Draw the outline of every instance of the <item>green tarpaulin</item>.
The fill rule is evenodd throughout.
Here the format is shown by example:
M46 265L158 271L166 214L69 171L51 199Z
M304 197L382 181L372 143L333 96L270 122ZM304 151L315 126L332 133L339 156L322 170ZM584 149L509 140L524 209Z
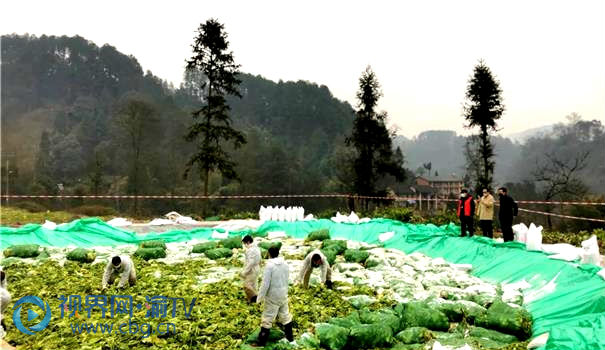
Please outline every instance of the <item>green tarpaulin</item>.
M139 234L111 226L96 217L76 220L70 223L60 225L54 230L48 230L37 224L28 224L18 228L0 227L0 248L4 249L11 245L35 242L40 245L62 247L73 245L78 247L113 246L127 244L138 244L144 241L161 239L167 242L180 242L195 239L204 239L211 240L212 231L225 232L223 229L201 228L187 231L177 230L161 233L155 233ZM250 233L248 231L241 231L236 234Z
M392 230L396 234L384 243L384 247L398 249L407 253L420 252L432 257L442 257L452 263L473 264L473 274L487 281L511 283L525 280L532 286L524 291L527 302L526 306L534 318L533 335L550 332L549 342L542 350L605 350L605 281L596 274L601 268L590 265L582 265L549 259L544 253L526 251L524 244L514 242L506 243L496 243L490 239L479 237L467 238L459 237L459 227L452 224L445 226L407 224L387 219L375 219L365 224L340 224L327 220L296 222L267 222L259 228L257 232L284 231L290 236L304 239L309 232L325 228L330 230L331 239L346 239L375 244L379 243L378 235ZM14 244L36 244L52 246L74 245L80 247L127 244L135 244L145 240L162 239L166 242L176 242L194 239L211 239L213 228L204 228L187 231L173 231L162 233L138 234L112 227L97 219L84 219L58 226L56 230L47 230L32 224L17 228L0 227L0 247L5 248ZM237 235L248 234L249 230L231 233Z

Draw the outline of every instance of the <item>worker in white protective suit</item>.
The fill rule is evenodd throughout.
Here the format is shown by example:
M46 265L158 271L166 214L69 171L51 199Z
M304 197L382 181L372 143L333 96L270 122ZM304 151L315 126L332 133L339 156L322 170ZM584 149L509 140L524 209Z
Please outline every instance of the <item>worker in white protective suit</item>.
M102 284L102 288L104 289L113 284L116 278L119 277L118 288L124 288L128 282L132 287L136 282L136 272L134 264L130 257L126 255L120 256L114 256L111 261L107 265L103 277Z
M310 252L305 258L303 262L303 266L299 276L297 279L298 282L302 282L304 288L308 288L309 281L313 268L321 268L321 282L325 284L328 289L332 289L332 284L331 277L332 271L327 258L320 250L317 249Z
M257 285L260 272L261 253L259 247L254 243L253 238L249 235L247 235L241 240L246 249L245 254L245 264L240 276L243 280L244 284L244 289L248 302L255 303L257 299Z
M261 330L259 334L257 345L264 346L268 338L271 327L276 318L284 327L285 334L288 341L293 341L292 317L289 311L288 300L288 288L289 268L283 257L278 257L279 253L279 248L275 246L268 249L269 258L263 274L263 278L257 301L259 303L264 302L264 306L261 321Z
M5 271L0 270L0 324L5 331L7 326L5 325L3 316L4 312L8 307L10 303L11 299L11 295L8 291L7 286L7 279Z

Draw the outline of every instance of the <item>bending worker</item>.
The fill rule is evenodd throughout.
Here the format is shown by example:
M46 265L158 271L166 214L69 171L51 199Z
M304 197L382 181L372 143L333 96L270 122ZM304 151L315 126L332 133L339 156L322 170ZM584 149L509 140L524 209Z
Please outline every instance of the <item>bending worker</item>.
M114 256L111 261L107 265L103 277L102 284L102 288L104 289L113 284L117 276L119 276L118 288L124 288L128 282L132 287L136 282L136 272L134 264L130 258L130 257L126 255L120 256Z
M261 253L259 248L254 242L252 236L247 235L241 240L246 249L245 254L245 265L240 275L244 282L244 289L248 302L255 303L257 299L257 283L260 272Z
M328 260L324 254L320 250L316 249L309 253L305 258L303 262L303 266L299 276L297 280L302 282L304 288L308 288L309 281L313 268L321 268L321 282L325 284L328 289L332 288L331 274L332 272Z
M6 326L4 322L3 316L4 312L8 307L11 300L11 295L8 291L7 286L7 282L6 273L2 270L0 270L0 324L6 331Z
M289 312L288 299L288 288L289 268L283 257L278 257L279 253L279 248L275 246L268 249L269 259L264 271L262 284L258 296L257 304L264 302L264 306L261 321L261 330L259 334L257 345L264 346L267 342L272 325L276 318L284 326L285 336L288 341L293 341L292 317Z

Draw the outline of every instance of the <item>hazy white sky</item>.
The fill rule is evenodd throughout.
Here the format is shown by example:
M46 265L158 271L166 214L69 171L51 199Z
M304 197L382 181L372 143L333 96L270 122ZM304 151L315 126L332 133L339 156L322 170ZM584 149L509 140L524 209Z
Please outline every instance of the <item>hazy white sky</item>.
M213 16L224 24L237 62L242 65L242 71L260 75L273 80L305 80L327 85L335 96L353 103L359 75L369 63L378 76L384 94L380 106L401 129L401 133L409 137L429 129L450 129L465 133L461 112L467 81L478 59L483 58L500 81L507 110L500 124L504 135L564 120L566 115L576 111L586 119L605 119L605 0L538 1L353 1L161 1L31 1L3 2L1 9L0 33L63 35L80 35L100 45L108 43L124 53L134 55L145 69L177 85L181 82L185 58L190 57L190 47L198 24Z

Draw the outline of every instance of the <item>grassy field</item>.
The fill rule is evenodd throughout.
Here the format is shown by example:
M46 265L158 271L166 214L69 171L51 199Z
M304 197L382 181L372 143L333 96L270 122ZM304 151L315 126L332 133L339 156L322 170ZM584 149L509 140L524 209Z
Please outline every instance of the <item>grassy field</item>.
M1 206L0 211L0 226L19 226L30 223L34 223L43 224L47 220L59 223L69 222L76 219L86 217L86 215L79 214L63 211L55 211L33 212L18 208ZM100 216L101 219L106 220L110 220L114 216Z

